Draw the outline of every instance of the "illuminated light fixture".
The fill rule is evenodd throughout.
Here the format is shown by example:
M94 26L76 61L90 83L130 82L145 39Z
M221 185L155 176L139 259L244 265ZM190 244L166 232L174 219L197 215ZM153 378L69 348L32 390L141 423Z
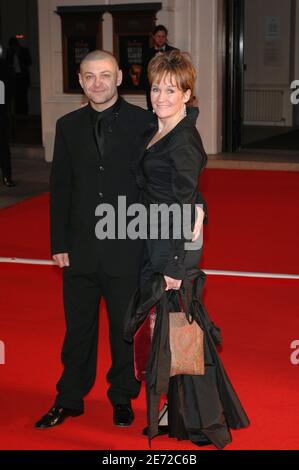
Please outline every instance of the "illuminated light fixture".
M17 34L15 35L16 39L24 39L25 37L25 35L23 34Z

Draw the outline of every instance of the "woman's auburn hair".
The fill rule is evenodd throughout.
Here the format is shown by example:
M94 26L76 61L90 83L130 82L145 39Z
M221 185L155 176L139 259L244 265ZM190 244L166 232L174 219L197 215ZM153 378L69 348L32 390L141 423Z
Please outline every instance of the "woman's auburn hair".
M190 102L194 97L194 93L196 78L197 78L196 71L192 63L191 57L189 53L175 49L170 51L157 53L150 61L148 67L148 77L150 85L154 83L159 84L163 78L169 75L171 81L175 79L177 87L184 92L191 90L191 95Z

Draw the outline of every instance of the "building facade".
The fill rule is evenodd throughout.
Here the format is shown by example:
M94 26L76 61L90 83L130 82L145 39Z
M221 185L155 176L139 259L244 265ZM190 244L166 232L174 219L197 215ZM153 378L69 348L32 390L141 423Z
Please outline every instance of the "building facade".
M164 24L169 29L169 43L181 49L191 53L198 75L196 94L200 110L198 124L207 152L212 154L221 151L222 129L222 83L224 46L223 41L223 0L162 0L162 8L157 14L156 22ZM42 136L45 149L46 160L50 161L52 157L56 121L60 116L82 106L82 95L67 94L63 92L63 69L61 23L61 17L56 13L57 7L83 5L94 5L140 3L134 0L130 1L68 0L38 0L39 36L42 125ZM113 23L111 14L107 12L103 15L102 32L102 48L113 53ZM140 106L145 107L145 96L125 94L125 99Z
M169 43L191 54L198 75L196 96L200 112L198 127L208 154L216 154L224 151L231 152L246 148L255 140L257 149L264 138L286 133L290 136L290 146L285 148L296 148L296 136L299 131L299 107L292 104L290 98L292 81L299 79L299 0L161 0L155 3L155 24L165 24L169 31ZM63 48L62 18L57 12L62 10L75 9L103 10L93 15L100 25L101 48L117 54L115 43L115 18L113 11L124 8L151 8L154 2L147 0L36 0L0 0L0 39L5 51L10 36L21 31L25 36L24 45L28 47L32 56L31 83L29 94L30 114L42 118L42 143L45 149L45 157L48 162L52 159L56 119L81 106L83 102L83 96L65 91L64 77L67 60ZM126 92L124 96L127 100L142 107L146 106L145 95ZM270 139L269 148L275 148L276 143Z

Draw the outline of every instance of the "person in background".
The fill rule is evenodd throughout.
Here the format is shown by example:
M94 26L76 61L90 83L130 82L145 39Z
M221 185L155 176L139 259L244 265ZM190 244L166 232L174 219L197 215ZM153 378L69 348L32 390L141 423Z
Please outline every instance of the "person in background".
M29 108L28 103L28 93L30 85L30 67L32 63L31 57L28 48L21 46L16 36L9 39L9 45L6 57L10 70L12 76L14 80L14 92L15 110L15 114L20 115L28 115Z
M5 59L2 58L0 53L0 80L3 84L4 90L4 104L1 100L0 109L0 166L2 173L2 178L3 184L7 187L13 187L16 185L12 179L11 156L9 144L8 121L8 104L10 97L10 90L11 92L9 69L8 65Z

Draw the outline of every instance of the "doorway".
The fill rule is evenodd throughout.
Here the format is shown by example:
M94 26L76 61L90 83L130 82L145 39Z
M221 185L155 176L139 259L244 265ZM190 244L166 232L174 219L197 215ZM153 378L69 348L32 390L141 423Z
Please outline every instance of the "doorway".
M298 107L291 103L291 84L299 75L298 43L297 39L299 24L299 0L287 0L283 3L279 0L226 0L226 24L227 28L226 41L226 73L224 123L224 151L229 152L249 151L266 152L273 150L280 152L293 152L299 155L299 130Z

